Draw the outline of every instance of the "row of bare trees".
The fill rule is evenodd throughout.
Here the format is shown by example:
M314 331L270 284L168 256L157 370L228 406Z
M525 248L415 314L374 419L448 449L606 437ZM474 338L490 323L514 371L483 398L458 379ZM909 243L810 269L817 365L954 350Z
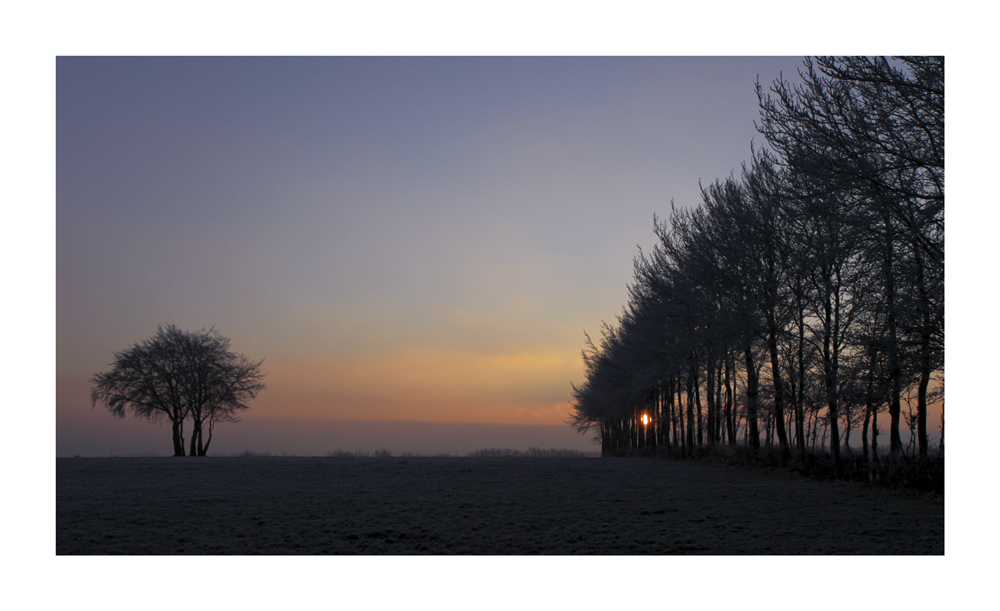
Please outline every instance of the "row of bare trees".
M934 57L805 59L800 85L778 78L768 90L757 84L763 148L754 148L739 174L703 187L700 207L672 210L668 219L654 218L657 246L636 256L628 303L614 325L605 324L597 344L587 337L583 355L586 381L573 389L575 427L599 432L604 453L654 446L689 451L697 446L723 444L774 444L785 458L814 449L821 434L838 466L842 447L848 447L852 430L861 425L862 453L877 452L878 414L888 412L890 452L904 452L900 427L911 423L920 455L928 453L927 408L935 393L943 393L944 329L944 59ZM916 398L916 415L907 420L901 406L911 396Z

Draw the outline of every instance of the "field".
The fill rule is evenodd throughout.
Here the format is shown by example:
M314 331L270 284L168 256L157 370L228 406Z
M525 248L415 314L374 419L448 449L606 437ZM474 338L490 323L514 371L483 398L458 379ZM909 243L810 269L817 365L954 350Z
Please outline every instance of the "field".
M188 458L60 458L56 460L56 554L860 554L944 554L944 499L939 496L869 488L856 483L810 481L791 474L743 470L728 466L693 462L624 458L493 457L257 457Z

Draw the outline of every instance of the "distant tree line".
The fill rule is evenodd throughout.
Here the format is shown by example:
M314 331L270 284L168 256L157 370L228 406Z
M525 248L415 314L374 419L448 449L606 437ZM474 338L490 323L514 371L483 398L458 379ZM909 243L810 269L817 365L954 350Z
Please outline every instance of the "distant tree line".
M768 90L756 83L761 117L757 128L768 146L755 148L739 174L702 187L702 205L689 209L672 208L668 219L654 218L657 246L636 256L627 305L614 324L604 324L598 343L587 336L583 353L586 379L574 392L573 424L581 431L597 430L605 455L651 446L688 454L700 446L744 445L757 450L762 443L779 448L783 459L827 445L838 469L853 432L860 427L862 453L877 452L879 415L888 413L889 452L905 453L900 427L908 427L915 453L928 454L927 408L938 393L943 403L944 363L944 59L939 57L824 57L804 60L800 85L778 78ZM915 398L916 413L901 407Z

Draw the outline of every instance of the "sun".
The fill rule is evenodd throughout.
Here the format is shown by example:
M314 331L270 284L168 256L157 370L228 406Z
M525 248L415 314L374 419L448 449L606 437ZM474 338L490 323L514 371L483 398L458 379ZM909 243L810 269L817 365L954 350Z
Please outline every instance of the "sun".
M643 425L648 425L650 421L648 414L643 413L641 419Z

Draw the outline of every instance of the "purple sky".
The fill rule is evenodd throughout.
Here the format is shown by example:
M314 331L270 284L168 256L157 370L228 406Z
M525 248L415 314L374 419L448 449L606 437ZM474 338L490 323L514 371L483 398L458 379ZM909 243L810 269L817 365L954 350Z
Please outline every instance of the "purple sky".
M561 426L570 408L570 382L581 383L583 332L598 335L601 320L612 321L624 303L638 245L653 246L652 215L700 202L698 182L726 176L748 158L757 110L754 83L796 73L802 58L100 58L60 57L57 62L57 454L115 452L112 419L100 409L90 411L87 380L110 365L112 352L155 333L157 324L173 323L190 330L216 325L239 352L265 360L268 384L241 425L295 421L359 419ZM553 444L592 449L586 436L553 436ZM380 440L360 433L354 444L330 441L341 449L370 448ZM220 448L241 438L231 426L217 438ZM307 451L276 439L273 451ZM169 450L165 428L159 449ZM439 451L457 451L445 439ZM505 436L496 444L519 445Z

